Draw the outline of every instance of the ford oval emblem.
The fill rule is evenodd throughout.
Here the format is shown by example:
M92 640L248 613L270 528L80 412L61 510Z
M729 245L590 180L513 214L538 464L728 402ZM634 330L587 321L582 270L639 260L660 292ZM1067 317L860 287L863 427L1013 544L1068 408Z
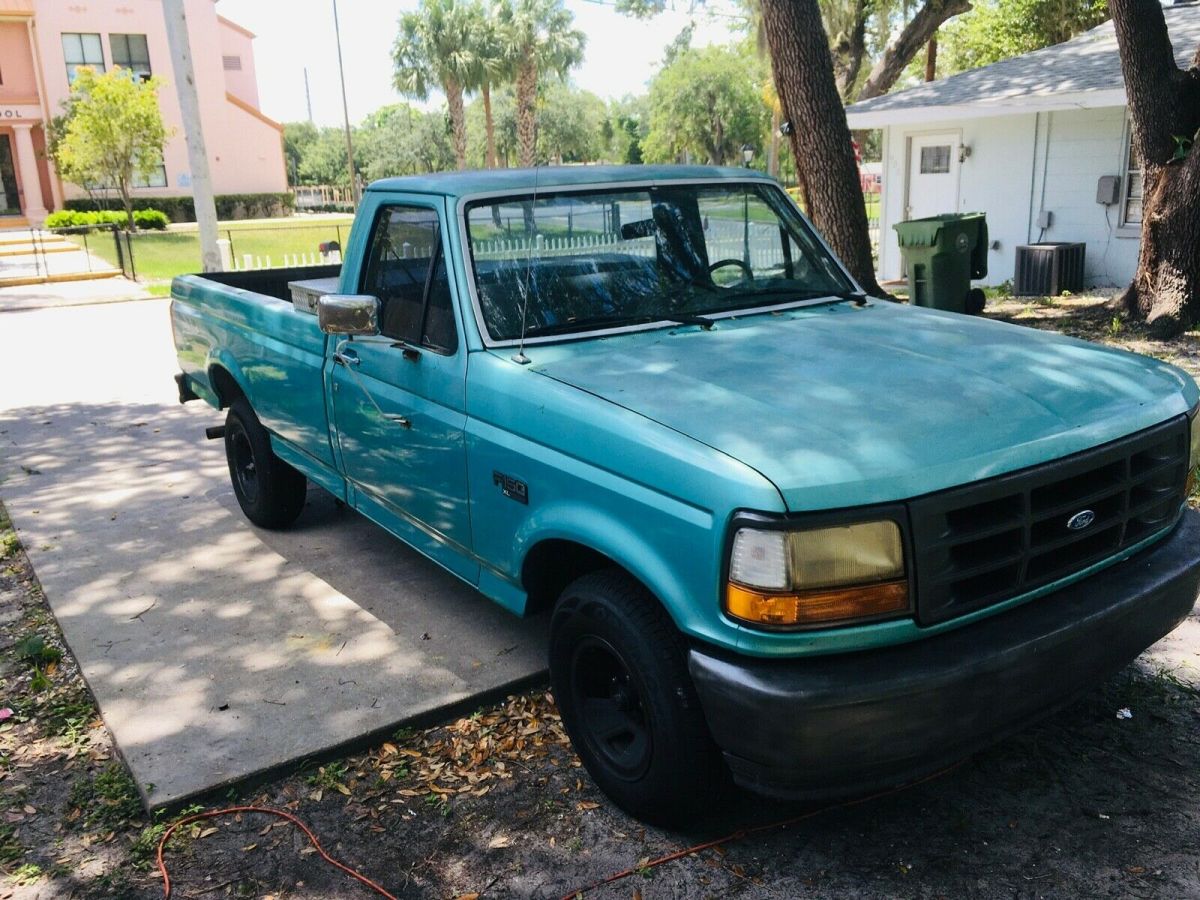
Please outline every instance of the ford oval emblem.
M1096 516L1095 512L1089 509L1085 509L1074 514L1067 522L1067 528L1076 531L1080 531L1085 529L1092 525L1095 520Z

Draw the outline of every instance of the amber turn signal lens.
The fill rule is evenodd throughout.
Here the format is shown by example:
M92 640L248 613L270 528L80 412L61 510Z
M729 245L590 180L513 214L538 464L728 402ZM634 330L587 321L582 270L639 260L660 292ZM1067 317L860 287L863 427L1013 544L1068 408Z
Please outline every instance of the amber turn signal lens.
M903 612L909 608L908 588L905 579L855 587L782 594L760 593L733 583L727 584L726 609L730 616L752 624L779 627L827 624Z

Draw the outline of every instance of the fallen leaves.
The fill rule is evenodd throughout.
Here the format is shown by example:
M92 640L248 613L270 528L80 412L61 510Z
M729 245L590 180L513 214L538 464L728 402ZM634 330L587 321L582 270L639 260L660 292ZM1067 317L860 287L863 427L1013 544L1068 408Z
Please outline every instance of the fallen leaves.
M434 795L445 801L457 796L482 797L497 783L514 777L514 769L529 771L554 750L570 749L570 744L550 694L510 696L503 705L462 718L448 725L407 736L403 742L385 742L369 759L382 782L399 781L395 793L402 797L420 797ZM580 764L572 753L572 765Z

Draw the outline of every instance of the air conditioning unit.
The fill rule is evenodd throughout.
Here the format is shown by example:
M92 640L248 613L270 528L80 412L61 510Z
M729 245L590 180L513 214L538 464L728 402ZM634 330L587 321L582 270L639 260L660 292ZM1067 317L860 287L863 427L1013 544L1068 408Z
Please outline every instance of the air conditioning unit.
M1013 296L1055 296L1067 291L1078 293L1083 290L1086 245L1082 243L1054 242L1046 242L1037 244L1017 246L1016 252Z

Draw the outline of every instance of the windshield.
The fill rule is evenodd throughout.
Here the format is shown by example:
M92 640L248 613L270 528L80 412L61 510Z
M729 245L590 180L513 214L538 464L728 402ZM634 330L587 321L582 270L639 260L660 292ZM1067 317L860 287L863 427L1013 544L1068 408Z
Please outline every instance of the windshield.
M703 317L774 306L849 292L854 287L781 191L773 185L754 183L712 185L679 183L647 188L560 193L533 199L528 196L493 198L469 204L466 215L477 293L488 334L496 341L546 337L662 321L706 322Z

